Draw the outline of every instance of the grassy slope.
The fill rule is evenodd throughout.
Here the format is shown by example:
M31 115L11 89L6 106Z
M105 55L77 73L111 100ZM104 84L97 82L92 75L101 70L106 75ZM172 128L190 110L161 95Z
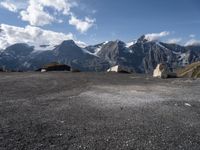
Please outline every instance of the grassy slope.
M200 78L200 62L197 62L193 63L189 65L182 69L177 70L177 73L179 77L187 77Z

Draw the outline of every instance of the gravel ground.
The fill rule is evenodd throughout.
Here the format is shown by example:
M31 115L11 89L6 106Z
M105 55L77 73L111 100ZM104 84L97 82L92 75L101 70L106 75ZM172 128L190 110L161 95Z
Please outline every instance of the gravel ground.
M0 73L0 149L3 150L104 150L200 150L200 80L184 79L155 79L143 75L94 73L69 73L65 72L35 73Z

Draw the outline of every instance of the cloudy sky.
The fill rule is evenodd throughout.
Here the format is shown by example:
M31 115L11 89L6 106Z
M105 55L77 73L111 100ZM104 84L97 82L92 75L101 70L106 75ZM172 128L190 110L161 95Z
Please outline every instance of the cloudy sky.
M178 43L183 45L200 44L200 0L0 0L0 49L14 43L20 42L24 42L32 44L57 44L66 39L73 39L81 45L88 44L93 44L105 41L119 39L129 43L144 34L150 40L161 40L170 43Z

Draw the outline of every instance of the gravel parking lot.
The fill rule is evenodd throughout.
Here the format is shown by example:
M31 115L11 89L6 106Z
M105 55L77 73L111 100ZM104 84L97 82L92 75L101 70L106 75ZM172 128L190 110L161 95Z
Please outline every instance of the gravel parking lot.
M3 150L96 150L177 150L196 150L200 149L200 80L186 79L156 79L143 75L125 74L103 73L72 73L62 72L40 73L28 72L30 73L0 73L0 149Z

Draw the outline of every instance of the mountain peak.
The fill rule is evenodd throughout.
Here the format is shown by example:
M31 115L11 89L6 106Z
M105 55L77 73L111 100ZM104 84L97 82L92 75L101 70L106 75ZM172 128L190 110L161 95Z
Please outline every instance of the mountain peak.
M78 57L83 54L83 52L82 48L81 48L72 40L68 40L64 41L53 50L56 52L56 55L61 55L59 56L66 55L71 56L73 58Z
M137 41L137 43L144 43L148 41L149 40L147 40L145 35L142 35Z
M124 42L120 40L116 40L116 43L120 45L125 45L125 43Z
M34 47L32 46L27 45L29 44L23 43L17 43L15 44L14 44L10 46L5 49L6 52L19 53L29 53L33 51Z
M74 41L72 40L66 40L62 42L61 45L76 45Z
M32 46L27 45L29 44L21 43L17 43L15 44L10 46L6 48L3 52L5 54L12 58L13 56L13 58L22 57L27 57L34 51L34 47Z
M15 44L14 44L10 46L9 46L5 49L10 49L18 47L22 48L20 47L30 47L28 44L24 43L17 43Z
M82 49L77 45L76 44L73 40L66 40L64 41L54 49L57 51L64 51L62 52L67 51L68 51L72 49L79 49L77 50Z

